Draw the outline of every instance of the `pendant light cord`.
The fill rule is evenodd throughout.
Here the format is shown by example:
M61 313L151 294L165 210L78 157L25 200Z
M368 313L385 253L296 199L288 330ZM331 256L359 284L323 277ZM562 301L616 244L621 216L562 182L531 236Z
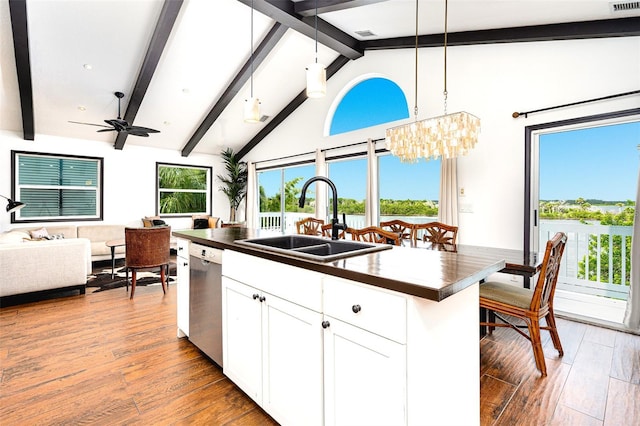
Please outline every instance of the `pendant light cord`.
M444 89L443 93L444 97L444 115L447 115L447 99L448 95L447 86L447 49L448 27L448 0L445 0L445 7L444 38Z
M315 20L315 62L317 65L318 61L318 30L317 26L318 14L318 1L316 0L315 3L315 16L314 14Z
M250 97L253 98L253 74L254 70L253 57L253 39L254 35L253 31L254 7L254 1L252 0L251 3L251 39L250 41L251 45L250 52L251 50L250 65L251 70L250 79Z
M415 35L415 78L414 85L415 83L414 104L414 118L417 122L418 112L418 108L417 104L418 96L418 0L416 0L415 25L415 30L416 28Z

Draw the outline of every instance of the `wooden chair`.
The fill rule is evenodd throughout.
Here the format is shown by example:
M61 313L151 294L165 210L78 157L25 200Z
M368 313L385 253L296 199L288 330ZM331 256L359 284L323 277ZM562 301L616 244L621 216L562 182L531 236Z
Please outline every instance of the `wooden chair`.
M488 322L483 321L479 325L488 327L489 334L497 327L511 327L531 342L533 349L536 366L543 376L547 375L545 359L541 341L540 330L546 330L550 332L553 345L560 355L564 355L556 325L553 307L553 301L560 263L567 239L566 233L558 232L547 244L541 268L535 289L531 290L497 282L485 282L480 285L480 307L486 309L489 316ZM497 312L524 320L526 325L512 323L508 320L497 314ZM547 327L540 327L540 321L543 317L546 321ZM528 328L528 334L519 329ZM502 322L496 322L496 317Z
M428 242L434 245L439 245L443 246L447 245L451 246L455 246L457 237L458 227L437 222L428 222L430 223L418 224L413 225L414 239L417 239L420 230L424 230L422 237L422 242Z
M207 215L192 215L192 229L199 229L216 228L218 225L219 217L215 217Z
M170 240L171 228L168 226L158 226L160 227L142 228L125 228L125 244L126 248L125 257L126 278L127 282L126 287L128 293L129 273L130 269L132 273L131 290L130 299L133 298L136 286L136 276L137 270L158 267L160 267L163 293L166 293L167 278L170 259Z
M361 229L347 228L346 232L351 234L353 240L375 243L379 243L397 245L401 245L401 240L399 234L386 230L376 226L371 226Z
M329 224L325 224L321 226L321 233L322 237L331 238L332 236L332 225L330 222ZM345 239L346 237L345 230L340 230L338 236L339 239Z
M309 217L295 222L296 229L298 234L309 235L322 235L323 233L321 227L326 223L322 220L311 217Z
M244 228L246 227L246 223L244 222L237 222L227 223L221 222L221 228Z
M414 239L414 224L402 221L402 220L395 219L388 221L380 221L380 227L386 230L399 234L400 238L406 240L410 240Z

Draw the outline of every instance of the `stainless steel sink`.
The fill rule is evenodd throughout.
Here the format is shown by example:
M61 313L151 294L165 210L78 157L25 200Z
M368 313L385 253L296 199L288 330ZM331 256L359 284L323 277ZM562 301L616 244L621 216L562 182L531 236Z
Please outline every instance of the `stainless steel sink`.
M318 237L302 235L285 235L281 236L267 237L241 240L237 240L236 243L243 245L283 254L299 257L322 262L327 262L342 258L351 257L392 248L392 246L384 244L377 244L343 240L334 240Z

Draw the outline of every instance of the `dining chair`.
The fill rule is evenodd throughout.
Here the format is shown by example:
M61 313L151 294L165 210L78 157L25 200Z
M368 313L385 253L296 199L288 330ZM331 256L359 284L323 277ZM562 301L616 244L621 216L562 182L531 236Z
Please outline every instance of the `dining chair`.
M540 330L549 330L554 347L558 352L560 357L564 355L556 325L553 307L553 302L559 268L567 239L566 233L558 232L547 242L544 256L536 285L533 290L519 287L504 283L488 281L479 285L480 308L485 308L489 318L485 321L481 321L480 325L488 328L489 335L497 327L508 327L512 328L531 342L537 369L541 372L542 376L547 376L546 365L541 341ZM497 313L523 320L525 324L517 324ZM540 326L540 321L544 317L547 326ZM528 334L520 329L528 329Z
M170 240L171 228L168 226L158 226L160 227L142 228L125 228L125 244L126 248L125 255L126 285L127 293L129 286L129 271L131 271L132 277L131 282L132 286L131 290L130 299L133 299L136 286L137 270L160 267L162 288L166 295L166 289L170 259Z
M325 224L320 227L322 237L331 238L332 236L332 225L330 222L329 224ZM342 230L339 230L338 238L340 239L344 239L346 238L346 234L344 229L340 229Z
M428 242L435 245L446 245L455 246L457 237L458 230L458 226L449 225L439 222L428 222L430 223L415 224L413 228L414 234L414 239L418 240L418 235L422 230L423 233L421 238L423 242Z
M381 228L377 226L369 226L361 229L349 228L346 229L346 233L351 234L353 240L375 243L379 243L397 245L401 245L401 240L398 234Z
M382 221L379 223L380 227L386 230L399 234L400 238L404 240L412 240L414 237L414 224L410 223L398 219L394 219L389 221Z
M311 235L322 235L323 233L321 227L326 223L322 220L311 217L308 217L295 222L296 229L298 234Z

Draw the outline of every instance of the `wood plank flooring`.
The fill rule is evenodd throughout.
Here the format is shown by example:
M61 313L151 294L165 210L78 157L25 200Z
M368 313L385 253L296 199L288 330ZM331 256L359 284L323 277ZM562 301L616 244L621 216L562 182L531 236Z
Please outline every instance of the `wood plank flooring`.
M0 425L60 424L157 425L169 424L244 425L274 425L274 421L222 374L221 369L204 357L188 340L176 338L175 286L171 285L164 297L160 286L139 287L132 302L123 289L55 299L0 309ZM559 320L560 334L565 350L565 356L559 359L550 344L544 345L549 375L542 379L535 368L532 352L527 341L510 330L501 329L481 340L481 425L640 425L640 337L565 320Z

